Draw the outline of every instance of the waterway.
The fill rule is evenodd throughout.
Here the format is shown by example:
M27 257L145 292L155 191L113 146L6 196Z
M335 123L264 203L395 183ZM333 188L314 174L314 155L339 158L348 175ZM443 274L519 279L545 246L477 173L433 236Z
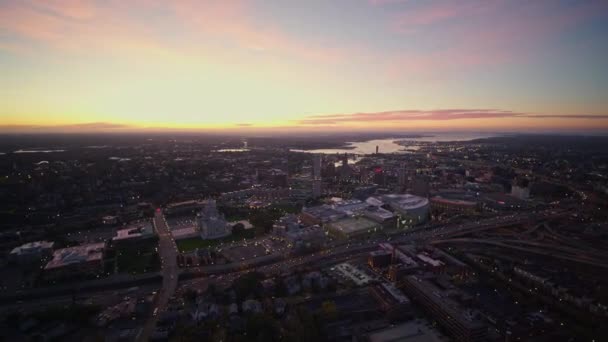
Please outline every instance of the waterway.
M501 134L481 133L438 133L436 134L424 134L424 136L411 138L397 138L377 139L360 142L348 142L345 148L320 149L306 150L298 150L294 149L291 151L298 152L316 153L327 154L345 153L352 154L359 154L363 155L375 153L378 146L378 153L411 153L411 151L419 149L419 143L446 142L451 141L468 141L472 140L497 136ZM404 141L411 142L411 144L400 145L395 142Z

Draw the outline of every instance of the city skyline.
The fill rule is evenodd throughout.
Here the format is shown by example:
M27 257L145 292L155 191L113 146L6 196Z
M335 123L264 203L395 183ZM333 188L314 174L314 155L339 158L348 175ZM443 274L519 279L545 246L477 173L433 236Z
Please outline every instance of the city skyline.
M608 4L601 1L562 2L472 1L465 2L385 0L281 2L277 1L183 1L168 3L149 0L131 1L0 1L0 88L0 132L92 132L181 131L277 132L286 131L401 131L604 132L608 130L608 69L604 67L608 51Z

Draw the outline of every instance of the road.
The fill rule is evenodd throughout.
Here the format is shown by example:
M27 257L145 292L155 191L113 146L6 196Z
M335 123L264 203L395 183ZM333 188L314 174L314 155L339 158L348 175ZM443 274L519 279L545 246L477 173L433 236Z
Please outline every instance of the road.
M464 224L420 228L416 228L401 232L392 235L390 240L384 236L375 237L364 241L348 241L343 244L335 246L329 246L326 250L310 255L284 257L265 265L248 262L239 262L222 265L193 267L181 272L190 274L188 278L205 277L215 274L221 274L225 275L250 269L255 269L266 272L270 270L275 273L279 273L292 267L297 267L324 262L333 258L339 259L375 249L380 242L389 242L393 244L398 244L412 242L428 242L438 239L445 239L517 224L533 222L543 219L554 218L565 214L561 212L544 211L531 213L500 216Z
M177 262L178 249L167 225L162 212L157 210L154 217L154 223L159 239L159 253L162 263L162 267L161 272L163 276L163 282L162 287L157 298L156 304L153 310L154 314L151 315L137 339L139 341L148 341L155 328L159 315L166 310L169 300L174 294L177 288L179 268Z

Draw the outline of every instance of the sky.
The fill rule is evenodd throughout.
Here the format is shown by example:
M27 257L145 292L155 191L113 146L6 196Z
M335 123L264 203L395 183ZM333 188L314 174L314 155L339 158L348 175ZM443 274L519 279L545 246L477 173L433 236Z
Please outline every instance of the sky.
M563 131L608 132L608 1L513 0L447 1L419 0L100 0L0 0L0 132L64 132L153 130L216 131L384 131Z

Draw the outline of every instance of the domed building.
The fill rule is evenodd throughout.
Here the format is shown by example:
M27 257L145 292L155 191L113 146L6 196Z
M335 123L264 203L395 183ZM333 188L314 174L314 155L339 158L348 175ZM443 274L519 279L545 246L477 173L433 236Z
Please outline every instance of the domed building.
M399 216L399 226L412 226L426 222L429 217L429 200L426 198L410 194L386 194L384 195L372 196L365 201L371 205L382 207L386 207Z

